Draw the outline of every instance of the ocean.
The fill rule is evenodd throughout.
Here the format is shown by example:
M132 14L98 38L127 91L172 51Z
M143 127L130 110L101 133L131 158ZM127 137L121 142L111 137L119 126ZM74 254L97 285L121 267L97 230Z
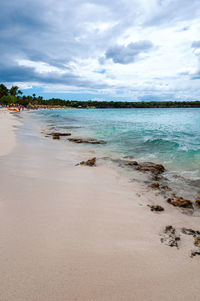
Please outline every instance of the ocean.
M83 137L100 139L104 140L108 143L100 148L106 156L122 157L127 156L133 156L135 160L156 162L161 163L169 170L187 178L195 180L200 179L200 108L157 108L155 109L64 109L40 110L33 113L34 118L42 120L43 124L47 126L51 125L59 129L68 129L74 137Z

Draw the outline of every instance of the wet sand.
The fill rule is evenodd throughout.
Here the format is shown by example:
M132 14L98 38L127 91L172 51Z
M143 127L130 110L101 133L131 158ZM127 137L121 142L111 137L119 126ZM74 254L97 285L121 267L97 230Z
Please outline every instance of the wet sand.
M24 121L18 128L16 132L16 144L12 151L6 154L4 144L4 152L0 159L0 184L1 188L0 205L0 300L13 301L51 301L78 300L82 301L163 300L199 300L200 290L199 286L200 274L199 269L200 257L189 258L190 251L193 247L193 237L182 235L180 249L170 247L160 242L160 235L167 224L179 228L184 227L193 228L199 231L199 217L186 215L165 202L162 195L146 189L136 182L128 182L126 177L121 176L116 169L102 165L96 167L74 166L78 162L92 156L87 150L80 152L79 147L66 142L52 140L43 138L37 129L31 127L30 119L24 114ZM165 209L163 213L157 214L150 211L146 204L162 204Z

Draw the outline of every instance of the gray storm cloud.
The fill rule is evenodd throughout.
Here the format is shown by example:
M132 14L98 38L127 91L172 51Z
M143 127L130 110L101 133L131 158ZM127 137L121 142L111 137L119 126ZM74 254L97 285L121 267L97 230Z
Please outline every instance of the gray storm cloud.
M45 0L41 1L37 0L8 0L1 1L0 18L0 51L1 55L0 66L0 82L10 83L19 82L41 85L45 84L49 86L59 84L68 86L100 89L112 87L116 84L109 80L113 78L118 79L118 73L111 70L111 65L115 68L120 64L120 68L125 68L139 60L146 62L146 58L152 58L151 70L154 70L155 49L154 45L159 46L160 40L153 41L146 33L143 37L142 33L146 30L156 38L156 32L162 28L170 34L187 27L198 26L198 20L200 13L200 5L199 0L167 0L163 1L159 0L120 0L116 1L96 0ZM42 63L58 68L61 73L52 71L44 73L40 72L31 65L19 65L20 59L38 63ZM81 63L93 60L94 67L92 66L88 73L80 72ZM200 43L197 36L192 45L194 52L198 50ZM103 61L105 72L101 73L95 72ZM161 46L163 51L162 55L167 53L169 47ZM120 78L118 85L126 86L126 80L122 83ZM186 38L185 42L189 49L191 45ZM173 54L178 58L180 57L177 52ZM125 40L130 33L130 40ZM190 32L188 28L184 33ZM141 75L140 82L144 80ZM182 40L179 45L184 45ZM153 89L153 78L151 88Z
M139 54L147 52L151 49L153 48L153 46L152 42L148 41L138 41L140 42L131 43L126 46L117 45L110 48L106 51L105 55L107 59L111 59L114 61L112 62L123 64L128 64L133 62L138 58Z
M200 41L195 41L193 42L191 47L194 48L200 48Z

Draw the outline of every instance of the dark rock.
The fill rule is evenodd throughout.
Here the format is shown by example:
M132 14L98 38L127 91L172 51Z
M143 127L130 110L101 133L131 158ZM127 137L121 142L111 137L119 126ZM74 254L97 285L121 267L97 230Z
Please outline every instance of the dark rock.
M165 170L164 166L160 164L156 164L151 162L143 162L145 163L140 163L136 169L140 171L147 172L151 173L155 175L158 175L164 172Z
M96 157L93 158L86 161L82 161L79 163L80 165L89 166L95 166L96 162Z
M166 243L168 246L173 247L179 248L179 244L178 244L180 240L180 235L179 237L176 233L176 229L172 226L170 225L165 227L163 238L162 236L161 241L162 243Z
M151 186L151 188L155 189L159 189L160 187L160 185L157 181L156 183L152 183Z
M158 205L146 205L151 208L151 211L159 212L164 211L164 208L162 206Z
M60 139L60 136L70 136L71 134L72 133L67 133L55 132L51 132L53 133L48 133L47 136L52 136L53 139Z
M58 135L53 135L52 138L55 139L60 139L60 136Z
M197 255L200 255L200 250L193 250L195 251L191 251L191 255L190 256L191 258Z
M164 233L168 233L175 234L176 230L173 226L169 225L165 227Z
M170 188L166 185L162 185L164 186L159 187L164 190L168 190Z
M48 135L57 136L70 136L71 134L72 133L67 133L57 132L53 132Z
M195 203L199 208L200 206L200 200L196 200Z
M200 247L200 237L196 237L194 241L194 245L198 247Z
M90 139L73 138L72 138L67 139L71 142L77 143L81 143L96 144L106 144L106 142L102 140Z
M168 197L167 202L172 205L178 207L185 208L189 208L193 209L193 205L192 201L188 200L186 200L181 197L173 196L175 197L169 198Z
M191 229L189 228L182 228L181 230L183 234L189 235L193 235L191 236L196 237L198 235L200 235L200 231Z
M138 162L136 161L126 161L125 165L132 166L137 166L138 164Z

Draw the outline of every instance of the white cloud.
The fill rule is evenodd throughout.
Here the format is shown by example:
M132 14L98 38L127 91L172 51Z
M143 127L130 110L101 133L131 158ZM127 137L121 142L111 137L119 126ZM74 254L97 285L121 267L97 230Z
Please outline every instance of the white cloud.
M19 82L22 88L34 85L45 87L45 91L71 91L83 93L99 93L101 99L101 94L131 99L138 99L142 96L149 95L183 98L195 99L200 97L200 43L199 38L200 26L199 22L200 4L199 0L151 0L121 0L117 1L97 0L62 0L58 2L54 0L33 1L28 3L24 0L14 1L8 0L1 4L0 17L4 26L0 30L1 46L0 44L1 58L0 67L1 81L8 83Z
M23 66L32 68L38 73L47 73L56 72L60 74L62 74L66 72L58 67L52 66L50 64L38 61L33 61L25 59L17 59L16 62L17 62L19 66Z

